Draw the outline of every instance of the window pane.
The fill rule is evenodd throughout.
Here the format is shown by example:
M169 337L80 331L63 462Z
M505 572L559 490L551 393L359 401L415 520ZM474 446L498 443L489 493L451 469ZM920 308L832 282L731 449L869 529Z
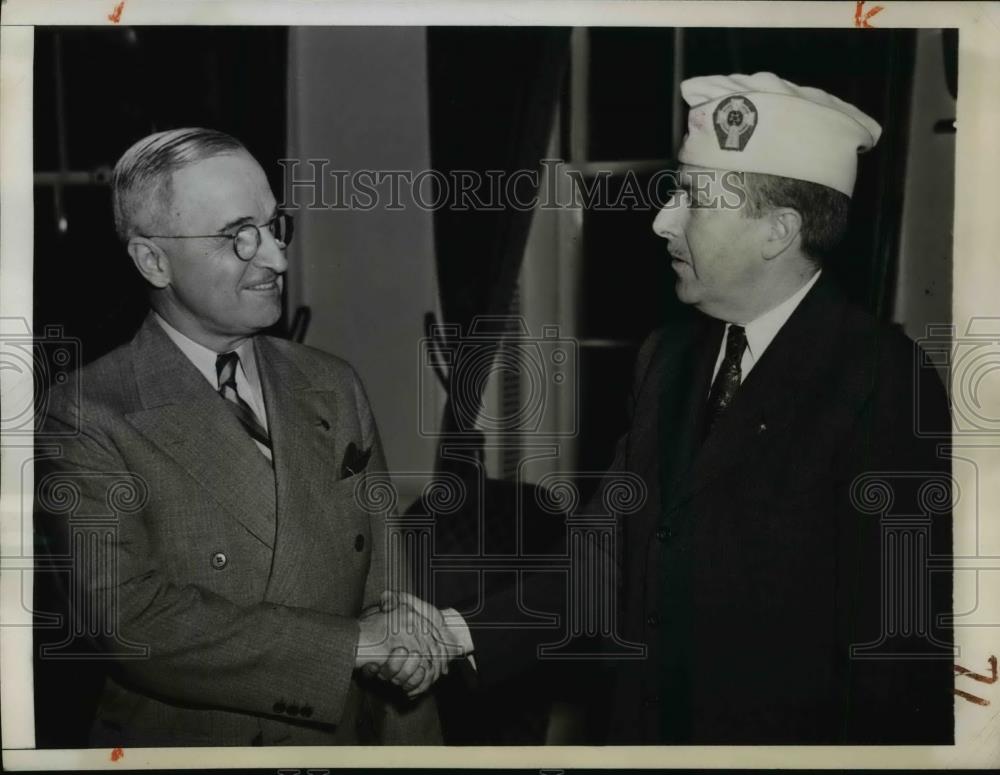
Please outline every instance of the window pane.
M611 160L666 158L671 155L672 74L673 62L673 28L603 28L589 30L589 135L588 154L590 159Z

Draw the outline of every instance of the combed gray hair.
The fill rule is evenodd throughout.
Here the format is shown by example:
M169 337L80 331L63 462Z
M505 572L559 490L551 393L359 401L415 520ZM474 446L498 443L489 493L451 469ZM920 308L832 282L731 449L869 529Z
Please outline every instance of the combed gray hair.
M216 156L247 151L244 145L234 137L216 130L201 128L181 128L155 133L143 138L132 145L116 163L112 177L112 201L116 232L124 243L140 232L139 222L144 222L147 227L157 225L169 209L172 192L171 177L174 172L190 164Z
M851 198L845 194L824 185L796 179L760 173L743 173L744 190L747 196L747 206L743 213L749 217L758 218L771 209L786 207L796 210L802 218L802 250L813 262L818 264L831 255L844 236L847 230Z

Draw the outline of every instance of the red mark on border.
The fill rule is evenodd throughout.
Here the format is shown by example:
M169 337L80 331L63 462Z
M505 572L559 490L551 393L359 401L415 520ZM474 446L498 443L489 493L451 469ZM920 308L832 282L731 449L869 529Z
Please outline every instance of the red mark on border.
M865 0L857 0L854 18L855 27L862 28L873 28L867 21L885 9L881 6L874 6L863 15Z
M120 22L121 17L125 3L125 0L122 0L114 9L112 13L107 17L111 22L116 24Z
M990 668L990 675L988 676L976 673L955 663L954 670L956 674L965 676L982 683L991 684L996 683L998 679L998 663L996 655L990 656L987 661Z
M116 762L124 757L124 752L122 747L115 747L112 751L110 756L111 762Z
M975 704L982 706L989 706L990 704L989 700L984 699L968 693L958 689L953 689L954 694Z
M998 679L998 664L996 655L991 655L987 661L990 668L990 675L984 675L976 673L964 667L957 664L954 665L954 672L958 675L966 677L981 683L990 684L996 683ZM990 701L976 696L958 689L953 689L954 694L976 704L983 706L990 706Z

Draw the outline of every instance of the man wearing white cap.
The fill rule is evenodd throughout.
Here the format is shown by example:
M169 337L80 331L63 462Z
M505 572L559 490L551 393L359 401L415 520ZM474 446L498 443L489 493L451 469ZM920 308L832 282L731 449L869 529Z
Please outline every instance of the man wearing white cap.
M950 465L914 428L950 429L947 399L937 376L920 367L919 350L905 336L845 302L821 268L845 229L860 153L878 141L881 127L863 112L818 89L800 87L769 73L691 78L681 84L689 108L688 133L680 150L679 189L657 216L652 228L667 241L679 299L693 309L690 318L651 335L638 354L631 429L620 439L605 487L613 487L622 472L641 476L649 492L644 509L621 518L617 639L647 646L644 659L612 660L613 694L603 705L609 743L753 744L952 743L952 640L943 618L951 614ZM471 636L480 682L490 684L517 670L552 633L475 630ZM564 606L558 588L549 611Z
M649 645L649 659L618 670L611 737L626 742L763 743L947 743L952 741L951 636L936 618L951 614L950 496L933 509L925 496L928 486L950 494L949 465L914 427L949 428L947 401L939 380L924 369L917 385L919 351L907 338L844 301L821 268L845 231L859 154L878 142L881 127L860 110L818 89L799 87L770 73L692 78L681 85L689 110L687 135L679 151L679 189L657 216L652 229L667 241L679 299L697 310L690 323L651 336L640 353L633 427L620 443L615 467L640 472L650 486L650 508L624 520L624 636ZM900 539L898 516L908 514L910 533ZM910 576L900 580L895 564L909 564ZM888 491L895 502L876 503Z

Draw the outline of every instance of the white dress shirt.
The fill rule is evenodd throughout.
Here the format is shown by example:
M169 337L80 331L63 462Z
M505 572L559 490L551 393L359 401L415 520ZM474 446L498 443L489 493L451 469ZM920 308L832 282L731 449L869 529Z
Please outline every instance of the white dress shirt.
M815 273L806 284L783 302L744 326L747 342L741 361L741 383L745 380L748 374L794 311L818 280L822 272L821 270ZM712 381L713 383L722 363L731 324L727 323L725 332L715 364Z
M268 431L267 420L259 374L257 367L252 339L248 339L236 349L239 359L236 375L237 391L240 397L249 405L261 426ZM172 326L158 314L153 312L155 319L169 337L207 380L214 390L218 390L218 377L216 362L219 353L207 348L191 339ZM255 440L254 442L268 459L272 459L271 450Z

